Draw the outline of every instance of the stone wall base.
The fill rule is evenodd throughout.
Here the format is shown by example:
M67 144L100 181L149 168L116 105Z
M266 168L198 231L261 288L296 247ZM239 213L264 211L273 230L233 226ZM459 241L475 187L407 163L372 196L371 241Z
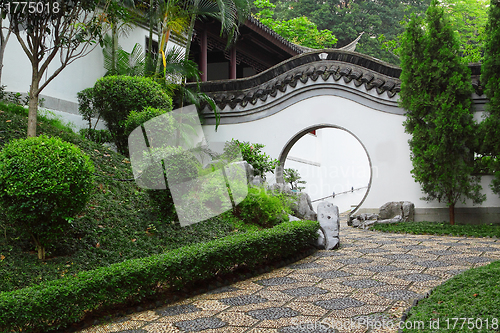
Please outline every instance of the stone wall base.
M456 224L471 224L475 225L482 224L500 224L500 207L462 207L460 208L455 208L455 218ZM416 222L424 221L437 222L449 221L449 212L448 208L415 208L415 213L414 218ZM362 208L355 212L356 215L365 213L369 214L378 213L380 209L376 208Z

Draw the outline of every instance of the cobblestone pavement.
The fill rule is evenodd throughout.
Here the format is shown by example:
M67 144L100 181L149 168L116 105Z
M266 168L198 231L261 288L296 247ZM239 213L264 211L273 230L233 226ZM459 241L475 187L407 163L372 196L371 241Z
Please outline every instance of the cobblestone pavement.
M352 332L358 333L397 332L396 326L404 311L410 307L415 299L421 298L434 287L467 269L485 265L500 258L500 240L485 238L475 238L417 235L390 234L349 228L343 221L341 229L341 248L333 251L320 251L294 264L203 294L158 309L132 314L109 323L84 329L80 333L116 332L125 333L168 332L237 333L337 333ZM383 324L382 329L375 326Z

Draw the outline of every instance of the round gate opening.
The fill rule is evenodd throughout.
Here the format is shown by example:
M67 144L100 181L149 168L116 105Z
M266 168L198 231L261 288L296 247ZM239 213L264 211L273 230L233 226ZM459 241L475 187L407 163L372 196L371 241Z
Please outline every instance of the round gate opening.
M306 181L305 185L296 181L293 185L297 190L308 193L311 198L314 210L317 211L317 205L323 201L328 201L339 207L340 213L352 210L359 206L364 199L370 186L371 176L370 160L364 147L355 136L346 130L333 127L322 127L300 135L300 139L293 144L286 157L284 169L294 169L298 171L301 180Z

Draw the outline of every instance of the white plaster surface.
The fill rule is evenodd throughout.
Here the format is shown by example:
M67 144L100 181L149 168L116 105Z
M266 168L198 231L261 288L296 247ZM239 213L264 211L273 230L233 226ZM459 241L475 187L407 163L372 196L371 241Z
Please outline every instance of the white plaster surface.
M408 201L415 202L415 208L447 207L435 201L429 203L420 199L423 195L419 184L415 182L410 173L412 168L408 143L409 135L404 132L403 122L404 116L374 110L346 98L335 96L322 95L302 100L268 117L244 123L225 125L220 125L216 133L213 125L204 125L205 135L209 141L224 141L233 138L240 140L266 144L264 151L274 158L278 158L283 148L291 138L302 130L311 126L322 125L344 128L356 136L365 147L372 165L372 174L371 185L366 198L360 208L378 208L388 201ZM498 196L491 193L488 177L483 177L483 190L487 195L487 201L483 203L481 207L498 207L500 203ZM311 145L310 150L317 149ZM472 207L469 202L465 205Z

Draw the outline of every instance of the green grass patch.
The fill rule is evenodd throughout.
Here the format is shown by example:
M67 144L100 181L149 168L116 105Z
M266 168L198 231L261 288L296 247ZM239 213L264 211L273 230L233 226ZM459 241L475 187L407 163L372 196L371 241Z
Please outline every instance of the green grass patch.
M500 238L500 225L451 225L447 222L400 222L402 223L373 225L370 229L384 232L399 233L419 234L460 236L477 237L495 237Z
M421 322L425 325L422 329L405 329L404 332L500 332L500 260L485 266L470 270L454 277L435 289L432 294L410 310L405 326L417 326L413 323ZM430 327L430 323L434 325L435 330ZM437 323L439 319L439 330Z
M230 234L246 232L249 228L241 225L236 230L233 224L234 218L227 214L183 228L177 223L167 220L162 220L150 205L148 195L132 181L125 181L133 178L129 160L104 146L85 139L74 133L60 121L39 116L36 133L59 137L80 147L91 159L95 166L96 178L91 198L85 209L75 218L66 232L65 239L48 247L48 260L42 261L37 259L33 243L12 221L8 221L0 211L0 291L10 291L52 280L75 275L79 272L91 270L132 259L143 258L195 243L204 242L224 237ZM26 137L27 129L27 110L22 107L0 103L0 148L11 140Z

